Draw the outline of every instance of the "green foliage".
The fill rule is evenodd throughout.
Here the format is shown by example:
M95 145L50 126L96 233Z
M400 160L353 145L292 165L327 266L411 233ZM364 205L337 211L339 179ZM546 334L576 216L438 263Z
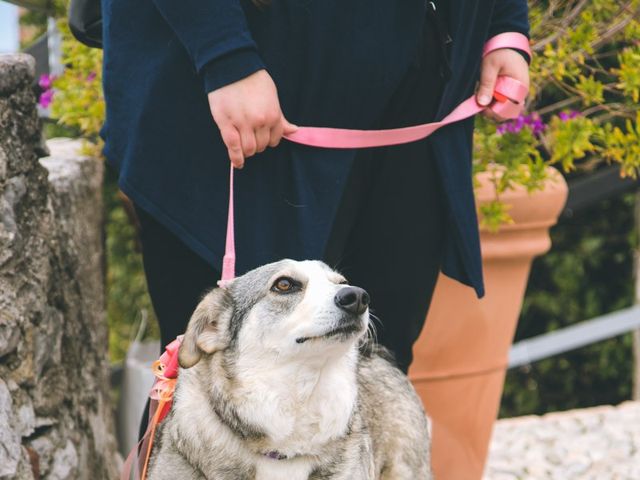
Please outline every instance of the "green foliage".
M21 31L20 48L24 49L28 47L36 40L47 31L47 21L48 17L58 18L66 14L68 0L42 0L38 2L34 1L26 2L25 8L21 11L19 21L21 27L26 27L27 31ZM29 10L28 8L39 4L40 8L36 10ZM13 2L19 4L21 2Z
M553 250L534 262L515 341L535 336L630 306L633 302L632 270L635 241L633 212L634 194L629 194L623 197L609 200L581 212L572 218L564 220L552 230ZM631 335L626 335L534 363L530 366L513 370L508 373L500 412L501 416L535 414L605 404L617 404L630 398L632 385Z
M532 49L535 53L531 67L531 85L527 108L532 113L498 128L479 116L475 139L474 168L476 172L494 170L507 179L496 184L498 202L501 193L515 185L524 185L530 192L540 188L544 179L544 165L558 165L566 172L583 169L592 169L600 162L618 163L623 176L635 177L640 169L638 134L640 83L640 0L616 1L610 0L577 1L573 0L541 1L531 0L530 5ZM500 222L508 220L502 209L481 207L482 226L495 228ZM524 173L528 168L536 171L530 175ZM540 122L533 125L534 118Z
M597 134L601 132L590 118L578 117L569 121L563 121L556 117L551 121L547 140L555 146L551 155L550 162L555 164L560 163L565 171L570 171L575 169L575 161L583 158L590 152L595 151L596 147L591 141Z
M546 179L545 164L539 150L535 147L536 139L531 129L525 128L516 133L506 132L500 136L495 134L495 125L484 122L484 128L478 128L476 132L474 169L475 173L482 171L491 171L498 196L517 185L525 185L530 192L542 187ZM488 129L492 134L486 135Z
M26 48L32 44L39 37L47 31L47 16L45 12L27 11L20 16L19 23L21 27L27 27L32 30L26 39L21 37L21 48Z
M483 219L483 227L487 230L493 233L497 232L503 224L510 224L514 222L508 213L509 206L498 199L491 201L478 206Z
M621 175L636 178L638 171L637 165L640 164L640 111L636 117L635 123L628 120L625 123L625 131L617 127L610 125L605 125L605 130L608 140L607 144L602 150L603 157L611 161L621 164Z
M619 76L619 82L616 86L623 91L625 95L631 98L633 102L638 102L640 98L640 68L637 67L640 65L640 46L637 45L626 49L618 56L620 68L615 68L611 71ZM638 32L638 38L640 38L640 32Z
M63 74L54 80L53 85L55 94L51 109L52 117L57 118L59 124L78 129L84 138L88 141L87 146L94 153L99 155L101 151L101 140L98 135L105 118L105 108L102 90L102 51L84 46L72 38L66 21L59 21L58 26L63 34L62 53L62 62L66 67Z
M587 77L583 75L578 75L578 80L576 83L576 88L582 99L582 103L586 106L590 106L596 104L602 104L604 101L604 85L600 82L592 75Z

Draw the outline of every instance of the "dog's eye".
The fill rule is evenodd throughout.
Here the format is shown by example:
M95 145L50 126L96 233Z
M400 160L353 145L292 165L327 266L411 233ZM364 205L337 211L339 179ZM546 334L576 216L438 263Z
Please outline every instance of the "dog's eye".
M288 277L281 277L276 280L272 286L271 290L275 292L282 293L287 293L291 292L300 288L300 284L294 280Z

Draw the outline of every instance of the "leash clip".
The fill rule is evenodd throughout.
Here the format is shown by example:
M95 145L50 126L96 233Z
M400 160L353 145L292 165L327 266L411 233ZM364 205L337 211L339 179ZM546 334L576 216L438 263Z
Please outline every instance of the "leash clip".
M494 101L489 108L496 114L504 118L516 118L521 112L524 107L524 100L528 92L527 87L519 81L507 76L499 76L496 83L493 94Z

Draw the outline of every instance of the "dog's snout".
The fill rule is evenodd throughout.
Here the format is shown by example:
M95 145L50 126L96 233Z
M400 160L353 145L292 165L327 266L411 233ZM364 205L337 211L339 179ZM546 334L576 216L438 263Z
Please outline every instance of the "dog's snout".
M349 286L340 289L335 295L334 300L337 306L347 312L360 315L366 311L370 301L370 298L368 294L364 289L358 287Z

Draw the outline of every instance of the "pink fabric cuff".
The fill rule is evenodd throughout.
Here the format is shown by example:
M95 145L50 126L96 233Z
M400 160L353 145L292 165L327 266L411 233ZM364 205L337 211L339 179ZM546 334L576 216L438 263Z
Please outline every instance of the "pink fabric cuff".
M531 51L529 39L523 34L515 32L505 32L492 37L485 43L482 56L484 56L493 51L498 49L507 48L520 50L527 54L531 60L533 56L532 51Z

